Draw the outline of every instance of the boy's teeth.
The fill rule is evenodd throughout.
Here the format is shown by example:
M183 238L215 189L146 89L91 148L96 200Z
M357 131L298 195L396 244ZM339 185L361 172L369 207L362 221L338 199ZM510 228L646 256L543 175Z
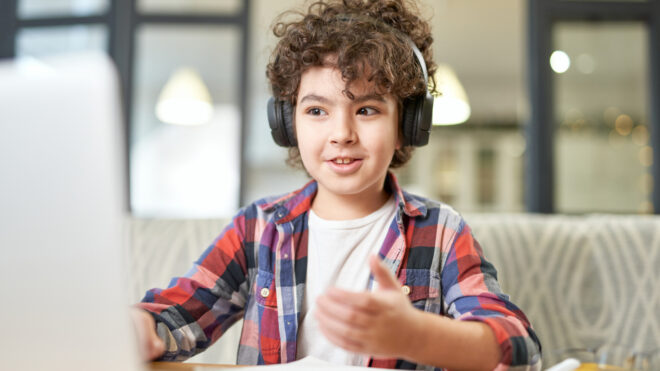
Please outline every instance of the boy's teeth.
M347 164L353 161L351 160L353 159L345 158L338 158L334 160L335 163L340 164Z

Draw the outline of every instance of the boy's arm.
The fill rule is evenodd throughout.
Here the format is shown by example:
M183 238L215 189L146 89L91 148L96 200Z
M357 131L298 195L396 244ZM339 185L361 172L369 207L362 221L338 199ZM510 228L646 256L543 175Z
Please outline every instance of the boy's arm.
M247 259L243 244L244 216L239 215L206 250L186 275L173 279L167 289L150 289L137 307L144 310L153 317L157 325L154 329L165 344L160 359L170 361L187 359L205 349L218 339L225 330L241 316L247 293Z
M483 323L468 321L456 321L449 318L415 309L402 291L398 282L383 264L375 256L370 259L371 270L380 287L372 293L356 293L334 288L318 299L317 314L320 328L327 337L337 345L350 351L381 357L405 359L416 363L457 370L494 370L501 358L500 349L493 332L489 326Z
M464 368L449 366L457 364L478 367L474 362L490 363L492 354L488 345L481 342L491 343L490 338L498 348L499 359L495 370L541 370L541 346L526 316L501 292L493 266L485 260L480 246L472 237L470 229L464 222L443 254L446 258L441 269L441 284L446 313L454 319L431 313L411 312L412 305L397 289L400 285L386 267L387 275L381 275L381 282L389 276L396 284L397 290L381 290L373 293L353 293L335 291L335 306L328 306L324 311L325 317L318 320L333 324L325 326L329 338L341 346L363 346L367 343L379 345L378 349L365 348L362 353L390 358L397 357L419 363L435 365L459 370ZM358 326L381 317L371 308L379 308L378 311L392 313L384 323L391 328L389 337L381 333L371 332L370 328L379 328L373 324ZM371 268L375 275L378 265L371 263ZM332 300L331 290L323 300ZM344 334L343 339L337 339L337 331ZM339 316L343 316L345 325L341 326ZM437 356L429 360L424 354ZM389 348L380 347L384 343L389 344ZM330 304L320 303L319 308ZM423 331L418 331L421 322ZM335 322L330 320L334 313ZM392 339L399 342L390 343Z

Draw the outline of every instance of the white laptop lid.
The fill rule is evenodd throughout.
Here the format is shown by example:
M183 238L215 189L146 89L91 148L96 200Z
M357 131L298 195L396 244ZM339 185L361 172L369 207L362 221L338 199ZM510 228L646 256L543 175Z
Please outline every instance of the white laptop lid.
M0 337L0 363L5 370L131 370L140 369L132 330L127 315L125 253L124 223L127 219L122 126L116 73L108 58L100 54L57 57L47 60L0 63L0 287L2 330Z

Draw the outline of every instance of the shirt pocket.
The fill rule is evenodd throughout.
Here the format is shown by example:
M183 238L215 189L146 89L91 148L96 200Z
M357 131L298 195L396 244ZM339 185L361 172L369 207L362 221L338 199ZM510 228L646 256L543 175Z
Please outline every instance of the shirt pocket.
M273 273L267 271L259 270L257 274L256 284L254 296L256 301L260 306L270 308L277 308L276 290L274 277Z
M427 312L440 313L442 307L440 294L441 288L440 284L441 282L439 273L425 269L408 269L405 271L406 281L406 285L410 290L408 296L414 307Z
M281 357L281 344L279 332L279 320L276 295L275 281L271 272L259 270L256 279L254 297L258 307L259 335L259 349L263 364L275 364L280 363Z

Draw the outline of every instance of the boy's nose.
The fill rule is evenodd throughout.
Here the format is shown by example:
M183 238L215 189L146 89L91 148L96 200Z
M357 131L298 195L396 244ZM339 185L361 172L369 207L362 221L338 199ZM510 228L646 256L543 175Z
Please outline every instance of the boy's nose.
M350 117L341 116L336 118L337 119L332 128L332 132L330 134L329 139L332 144L351 144L356 142L357 137L355 132L353 123Z

